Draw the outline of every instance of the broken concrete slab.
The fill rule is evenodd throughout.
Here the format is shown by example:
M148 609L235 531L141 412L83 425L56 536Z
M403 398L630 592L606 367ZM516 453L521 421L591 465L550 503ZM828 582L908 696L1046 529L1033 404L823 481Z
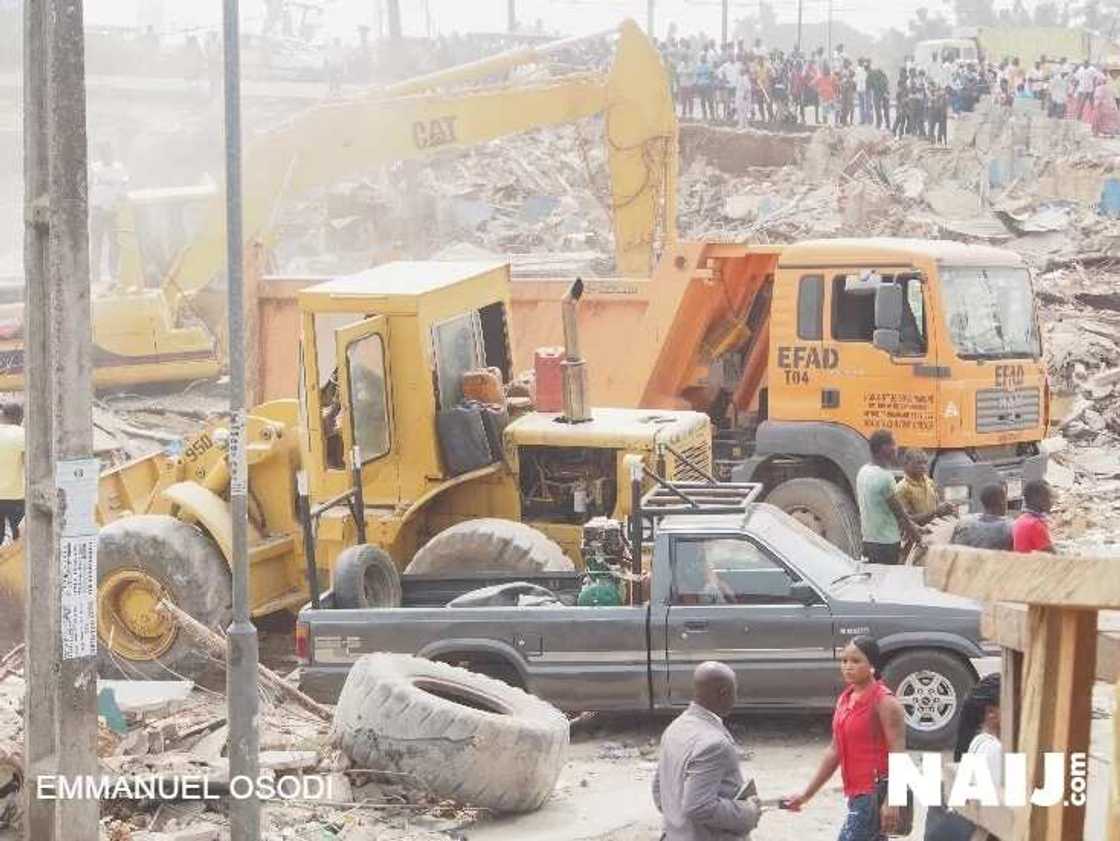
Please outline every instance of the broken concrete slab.
M142 681L120 680L98 680L98 691L110 690L120 711L126 714L141 715L168 714L190 702L189 697L194 685L192 681Z

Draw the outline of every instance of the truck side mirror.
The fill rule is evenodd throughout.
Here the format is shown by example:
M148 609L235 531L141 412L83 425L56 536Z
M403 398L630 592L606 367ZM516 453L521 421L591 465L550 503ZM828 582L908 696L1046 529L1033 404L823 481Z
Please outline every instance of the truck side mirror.
M893 355L897 352L900 344L900 333L903 309L903 288L899 285L891 283L879 286L875 293L875 328L872 339L874 347Z
M790 598L806 606L816 604L819 600L816 592L811 585L804 581L791 582L789 594Z

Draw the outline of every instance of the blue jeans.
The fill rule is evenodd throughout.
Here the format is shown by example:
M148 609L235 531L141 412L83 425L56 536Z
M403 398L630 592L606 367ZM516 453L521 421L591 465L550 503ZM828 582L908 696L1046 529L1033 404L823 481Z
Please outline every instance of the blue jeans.
M838 841L880 841L887 837L879 832L879 809L877 796L873 793L848 798L848 814L838 837Z

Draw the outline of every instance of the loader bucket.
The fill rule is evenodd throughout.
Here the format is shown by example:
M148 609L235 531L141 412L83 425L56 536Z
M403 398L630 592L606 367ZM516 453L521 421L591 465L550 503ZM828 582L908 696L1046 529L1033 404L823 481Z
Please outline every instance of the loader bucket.
M23 640L23 629L25 580L25 567L22 541L16 541L0 546L0 655L14 644Z

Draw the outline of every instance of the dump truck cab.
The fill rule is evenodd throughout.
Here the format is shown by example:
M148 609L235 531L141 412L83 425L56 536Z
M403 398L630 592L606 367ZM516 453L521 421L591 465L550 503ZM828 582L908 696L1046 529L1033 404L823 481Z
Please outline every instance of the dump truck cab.
M1047 425L1047 389L1030 275L1020 258L1010 251L943 241L873 238L817 240L784 245L704 242L682 243L665 255L652 277L590 281L579 323L591 371L591 398L653 409L690 409L706 413L714 421L714 464L717 478L762 482L766 500L794 516L850 554L860 555L861 537L854 491L856 471L869 459L868 438L876 428L892 429L900 446L927 449L935 478L958 509L979 510L979 491L987 482L1004 481L1013 506L1020 504L1022 484L1043 475L1045 464L1039 446ZM550 318L564 289L558 282L518 280L512 293L517 320L540 343L558 343L558 330ZM514 357L525 365L532 351L522 343Z
M396 262L304 289L299 296L302 324L300 361L301 451L313 506L348 495L359 483L365 515L365 542L384 548L401 570L431 537L453 525L477 518L496 518L527 523L551 538L578 564L582 524L594 516L625 516L629 509L629 480L623 458L638 453L649 467L671 477L696 476L710 469L710 425L707 416L694 412L592 409L586 422L570 422L563 413L507 412L504 393L496 407L466 404L462 384L467 373L494 368L504 384L512 377L508 263ZM348 507L325 512L319 522L316 563L328 567L341 550L360 541Z
M854 489L856 472L868 457L867 439L875 429L891 429L901 446L922 448L930 452L932 476L961 511L979 508L979 490L991 481L1006 484L1013 506L1021 499L1022 484L1043 475L1046 461L1037 444L1046 435L1048 393L1031 278L1020 257L1006 250L948 242L884 239L810 241L786 247L777 260L772 301L766 395L752 455L736 473L738 478L766 476L768 471L796 470L799 458L831 469L833 480Z

